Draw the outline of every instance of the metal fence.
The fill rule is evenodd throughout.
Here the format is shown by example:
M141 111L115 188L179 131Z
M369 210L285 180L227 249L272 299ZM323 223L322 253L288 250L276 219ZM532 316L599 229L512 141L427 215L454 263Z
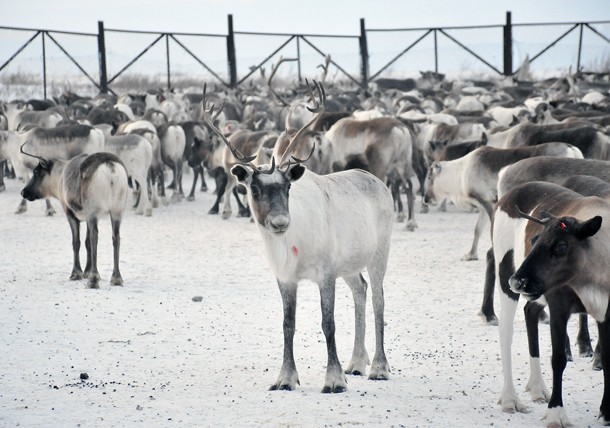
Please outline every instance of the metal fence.
M49 80L47 51L49 43L70 61L95 89L103 93L113 92L113 85L139 62L149 52L155 49L163 49L166 88L172 87L172 78L176 73L172 60L177 54L185 55L213 80L224 87L237 88L252 78L281 53L290 50L296 62L298 80L302 79L303 48L322 59L328 57L337 74L360 87L367 87L369 81L388 75L391 70L402 67L401 62L407 61L417 48L423 49L424 55L434 61L429 68L437 72L445 71L441 61L448 63L456 61L442 52L448 44L457 47L472 60L492 74L510 76L520 71L513 66L515 43L514 33L526 28L545 28L555 33L551 41L538 51L527 52L531 64L537 61L559 43L571 35L577 34L578 40L576 57L573 61L567 56L565 66L571 65L577 70L583 70L584 35L596 37L606 45L610 43L610 39L596 27L610 22L604 21L569 23L535 23L513 24L510 12L506 12L505 22L500 25L468 26L433 28L366 28L365 19L360 19L360 34L352 35L269 33L234 31L233 15L228 15L227 34L175 33L104 28L104 23L99 21L97 33L84 33L39 29L0 27L0 44L8 31L12 36L26 34L22 41L5 60L0 53L0 78L10 70L9 65L27 49L40 39L43 96L47 98ZM59 41L58 37L64 35L96 41L97 78L92 77L92 72L66 47L69 43ZM152 40L133 56L109 60L109 55L121 42L111 39L128 35L148 37ZM255 63L245 70L237 62L246 62L244 53L239 58L236 39L259 45L269 46L267 54L255 59ZM472 41L466 41L468 33L485 32L498 42L489 53L478 52ZM390 34L405 44L393 42L390 47L405 46L389 53L386 43L376 43L376 40ZM330 40L342 43L348 54L338 55L328 45ZM213 65L211 57L217 57L222 50L227 69L223 73L217 59ZM216 51L213 55L196 52L200 46L213 47ZM384 48L384 54L378 54L376 60L372 62L370 52L379 53ZM353 65L357 58L358 68Z

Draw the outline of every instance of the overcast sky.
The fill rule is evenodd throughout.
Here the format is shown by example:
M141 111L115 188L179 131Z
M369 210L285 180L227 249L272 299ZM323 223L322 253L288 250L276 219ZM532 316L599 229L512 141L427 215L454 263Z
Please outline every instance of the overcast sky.
M512 11L513 23L538 22L566 22L600 20L610 20L610 2L603 0L431 0L424 1L398 0L312 0L305 1L275 0L90 0L1 0L0 25L91 32L97 32L97 20L103 20L106 26L113 28L179 32L227 33L227 14L233 14L235 29L243 31L256 31L304 33L355 34L359 33L359 19L364 17L368 28L396 28L488 24L503 24L506 11Z

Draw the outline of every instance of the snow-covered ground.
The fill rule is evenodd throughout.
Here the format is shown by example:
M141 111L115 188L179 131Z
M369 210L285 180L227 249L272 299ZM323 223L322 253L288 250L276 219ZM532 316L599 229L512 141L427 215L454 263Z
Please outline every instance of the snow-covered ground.
M46 218L42 201L30 204L26 214L14 215L23 183L7 179L7 189L0 197L0 426L88 427L321 426L405 426L409 427L538 426L547 406L533 403L525 391L528 375L528 353L522 310L517 313L513 354L516 387L531 412L527 414L504 414L498 405L502 379L497 327L485 326L477 314L481 303L485 252L491 242L487 236L481 242L478 261L464 262L459 259L470 246L476 215L450 206L446 214L432 207L430 214L417 214L418 230L408 233L402 224L395 224L385 287L386 350L393 374L389 381L370 381L365 377L348 376L348 391L342 394L321 394L325 374L326 350L316 285L304 283L299 289L295 354L301 385L294 391L266 391L277 377L282 361L282 304L275 280L263 255L258 229L245 218L223 219L206 214L215 196L198 191L195 202L185 201L156 209L150 219L128 212L122 226L121 271L126 285L111 288L112 253L109 220L100 221L99 267L103 282L99 290L85 289L86 281L69 281L72 259L69 226L56 201L57 216ZM564 378L564 403L574 426L595 426L603 389L602 373L591 371L589 358L577 358L567 366ZM337 281L336 334L338 353L345 367L352 352L354 315L349 287L341 280ZM541 328L541 349L544 377L551 387L550 340L546 325ZM367 347L371 356L375 346L370 295L367 304ZM569 324L569 335L576 337L576 319ZM185 188L189 188L191 175L185 175ZM202 296L202 302L193 302L193 296ZM596 340L597 332L591 324L591 333Z

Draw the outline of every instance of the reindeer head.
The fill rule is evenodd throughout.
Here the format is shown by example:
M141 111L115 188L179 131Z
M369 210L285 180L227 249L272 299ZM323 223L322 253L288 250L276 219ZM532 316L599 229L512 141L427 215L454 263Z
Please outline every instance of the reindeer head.
M522 293L527 300L535 300L552 289L569 284L576 278L582 274L586 261L586 255L585 248L591 243L587 241L598 232L602 223L602 216L595 216L587 220L579 220L573 217L554 217L547 213L542 212L539 219L518 211L521 216L529 220L544 226L542 232L532 238L532 249L517 271L509 278L509 284L513 292Z
M251 209L256 220L259 224L273 234L282 234L287 231L290 223L289 204L289 194L291 183L301 178L307 169L301 164L309 158L301 159L291 155L296 140L317 118L324 109L325 95L323 87L315 81L314 86L321 101L316 102L312 88L307 81L311 97L314 102L314 107L308 109L315 113L313 118L300 129L296 133L287 146L277 165L275 159L271 158L271 164L258 166L252 163L256 156L247 156L238 151L229 141L214 125L211 116L215 107L205 110L204 117L208 125L225 143L239 163L231 168L231 172L246 189ZM204 106L205 104L205 86L204 88ZM314 152L315 146L309 156Z
M440 199L436 193L434 185L436 180L441 174L442 168L441 163L434 161L428 169L424 186L425 186L424 193L424 203L434 205L436 205Z
M60 173L54 171L57 160L55 159L48 159L28 153L23 150L23 146L28 143L26 142L20 148L21 153L39 159L39 164L35 167L31 178L21 192L22 197L30 201L41 199L53 195L54 186L56 186L58 182Z

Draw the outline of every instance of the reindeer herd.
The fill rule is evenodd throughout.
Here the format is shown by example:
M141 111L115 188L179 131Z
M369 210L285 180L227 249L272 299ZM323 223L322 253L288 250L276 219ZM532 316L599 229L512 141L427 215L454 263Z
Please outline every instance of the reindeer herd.
M610 83L607 75L577 75L537 82L456 80L448 81L441 74L426 72L417 79L378 79L365 91L337 82L316 81L295 87L273 83L280 61L265 80L234 91L219 89L176 93L165 91L84 97L69 92L54 100L11 100L2 104L0 119L0 180L14 176L26 182L16 213L26 212L26 201L47 198L47 215L55 214L49 197L58 198L70 224L74 257L71 279L88 278L88 287L99 288L100 276L97 267L98 218L110 214L115 261L110 284L124 284L119 268L120 225L130 200L137 215L150 216L164 205L184 200L183 169L192 168L193 181L187 200L194 200L197 187L207 191L210 179L215 182L216 201L208 212L229 219L235 201L238 216L250 217L260 233L268 263L277 279L284 310L284 352L280 374L270 389L293 390L299 382L293 350L298 282L306 279L319 285L324 333L328 355L323 392L341 392L347 389L346 374L364 375L369 364L369 379L388 380L391 370L384 348L384 280L394 223L405 222L405 231L420 233L415 218L416 206L424 216L430 209L445 210L447 202L478 213L472 245L461 260L477 260L479 237L490 232L493 246L487 251L481 314L487 324L498 325L504 381L499 403L505 412L527 412L513 385L511 353L514 317L520 295L526 299L525 314L531 365L528 389L534 402L549 402L544 422L548 426L570 426L562 401L562 375L571 352L565 326L571 313L580 313L579 353L594 357L594 367L604 371L604 394L599 414L605 424L610 424L610 327L608 309L610 298L610 136ZM352 291L355 308L355 339L352 357L345 369L337 357L334 326L335 282L341 276ZM550 394L541 375L537 324L548 317L551 326L553 386ZM362 273L366 270L371 285L376 337L374 357L370 360L364 344L367 283ZM81 220L86 222L87 263L83 272L79 258ZM586 313L598 323L599 339L595 353L591 346ZM501 317L494 315L494 289L500 295Z

